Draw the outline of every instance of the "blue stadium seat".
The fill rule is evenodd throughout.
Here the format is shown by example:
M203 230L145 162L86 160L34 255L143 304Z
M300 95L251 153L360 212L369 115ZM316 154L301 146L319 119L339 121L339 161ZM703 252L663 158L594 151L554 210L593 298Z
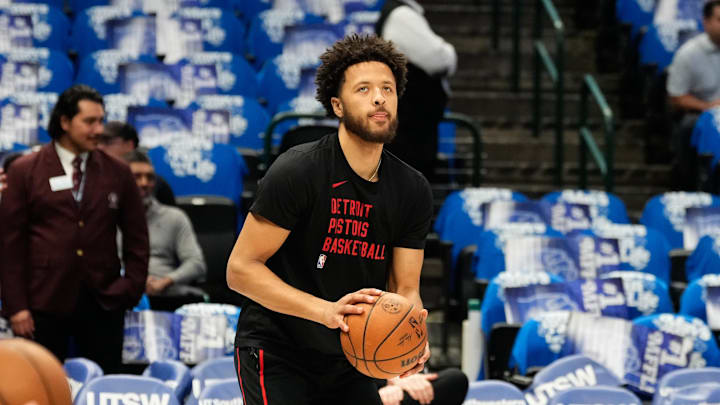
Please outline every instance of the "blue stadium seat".
M287 28L291 26L296 26L312 24L318 24L323 22L323 17L305 13L300 10L269 9L261 12L251 19L247 39L248 52L251 56L253 61L253 66L258 70L263 66L265 62L274 58L282 53Z
M623 283L623 287L629 312L629 319L634 319L641 316L646 316L660 313L673 312L673 306L667 284L651 274L634 271L618 271L605 274L603 277L608 278L618 277L622 279Z
M691 386L679 388L670 395L669 401L669 405L706 405L720 403L720 383L714 381L713 383L697 384Z
M474 404L473 400L482 403L517 403L514 401L524 401L523 393L512 384L498 380L488 380L484 381L475 381L471 382L465 400L464 404Z
M24 4L19 2L11 4L8 10L10 15L15 16L25 17L30 20L32 31L32 47L47 48L54 49L62 52L66 52L69 43L70 23L67 17L62 11L62 4L58 7L51 4Z
M160 361L152 361L143 372L143 376L156 378L162 381L173 390L178 401L182 403L190 390L192 378L189 368L183 362L172 360L164 360Z
M70 48L78 53L80 59L96 51L106 49L119 49L112 46L114 41L119 47L121 39L126 38L127 44L135 49L123 49L130 51L138 51L147 46L155 50L154 18L146 16L142 11L134 11L129 8L114 6L93 6L82 11L76 16L73 22L70 39ZM135 18L152 18L152 21L146 21L147 25L140 25L133 28L122 25ZM122 34L116 37L113 33ZM112 28L117 27L117 32ZM125 28L131 28L127 32ZM116 25L111 26L110 22ZM130 35L130 37L123 36Z
M605 226L594 228L592 233L603 238L618 238L623 268L634 270L655 275L659 279L669 285L671 266L669 255L671 247L665 237L659 230L641 225L617 224L606 224Z
M314 86L315 66L304 69L289 58L284 55L280 55L265 63L258 75L259 87L259 92L261 96L266 102L268 111L273 115L282 111L280 107L303 94L307 96L314 92Z
M671 63L675 53L683 43L695 35L702 31L702 26L698 21L692 20L679 20L675 21L657 22L649 26L639 45L640 63L643 65L656 65L658 74L664 71Z
M582 405L593 405L601 403L607 405L643 405L642 401L630 391L617 387L579 387L563 391L558 394L550 400L549 405L573 404Z
M683 292L680 301L680 307L678 313L692 317L698 318L704 322L708 322L706 308L706 287L715 287L720 286L720 274L707 274L690 282Z
M22 3L41 4L46 4L56 8L60 10L62 10L65 5L65 1L63 0L22 0Z
M545 285L555 282L562 281L556 276L546 273L511 274L512 273L502 272L491 280L488 286L484 296L481 308L482 316L481 324L482 330L485 336L489 336L492 326L497 323L506 322L505 304L504 289L510 287L519 287L536 284Z
M115 94L108 94L103 97L105 106L106 122L115 121L122 121L124 122L128 120L128 108L135 107L145 106L150 107L169 108L166 102L164 101L153 99L146 99L142 97L120 93Z
M225 110L229 112L231 117L230 124L230 144L239 148L258 152L263 150L264 144L264 134L270 119L266 111L253 99L248 97L224 95L209 95L198 97L196 101L198 105L202 108L210 110Z
M621 22L630 24L632 27L631 34L634 39L640 28L650 25L653 21L654 11L656 6L657 0L616 0L616 18Z
M218 78L218 90L220 94L231 95L239 95L255 99L258 95L258 86L256 72L244 58L235 54L228 52L199 52L188 55L188 60L193 64L200 65L215 64Z
M51 141L47 131L47 127L52 109L57 101L58 93L51 92L33 93L18 93L10 95L7 99L10 102L16 105L29 106L34 106L38 114L38 122L37 141L40 143L46 143Z
M509 366L517 369L520 374L525 374L530 367L543 367L562 357L562 352L567 340L567 329L570 313L566 311L545 313L526 322L521 328L513 345Z
M236 18L235 14L232 9L227 8L207 7L181 7L170 17L179 22L178 27L182 31L186 25L182 22L191 21L199 21L202 33L201 51L229 52L239 55L244 55L246 51L244 42L245 34L244 24Z
M89 85L97 90L103 95L121 93L121 84L119 80L119 66L126 63L135 62L153 63L158 61L152 56L137 56L129 52L117 50L101 50L82 58L79 64L77 76L75 82Z
M572 355L554 361L542 369L534 376L532 384L525 392L525 398L527 402L537 404L551 401L563 392L581 387L583 388L616 387L623 385L619 378L602 365L584 355ZM549 385L555 389L545 389ZM616 402L601 402L611 404ZM549 402L555 404L559 402Z
M208 360L195 366L191 371L193 379L192 382L192 390L191 394L186 401L186 405L192 405L197 404L201 394L207 387L219 383L228 379L237 379L236 374L233 357L228 357L230 356Z
M14 148L14 145L21 145L28 147L38 143L40 122L39 121L39 114L35 106L26 104L17 103L10 99L4 99L0 101L0 127L2 127L2 134L0 137L0 150L9 150Z
M690 282L698 279L707 274L720 274L720 237L714 237L709 235L701 238L697 246L685 262L685 269L686 279Z
M239 14L244 21L250 21L263 11L273 8L273 4L272 0L230 0L230 1L234 8Z
M681 314L664 313L638 318L633 321L634 324L645 326L652 329L685 337L694 339L693 351L690 356L690 362L686 367L695 368L711 366L715 367L720 365L720 350L711 330L701 319Z
M669 192L652 197L645 205L640 222L647 227L656 229L664 235L669 243L672 249L683 249L683 238L682 234L685 223L685 217L686 209L690 207L715 207L720 206L720 197L706 193L700 192Z
M70 358L65 360L63 367L67 376L70 386L73 400L80 390L86 383L105 374L98 364L91 360L84 358Z
M658 388L652 400L652 405L670 405L673 393L680 389L687 387L691 387L711 383L717 383L720 379L720 368L708 367L707 368L685 369L675 370L663 376L658 383Z
M611 222L625 224L630 223L625 205L622 200L615 195L607 192L595 190L578 190L566 189L568 190L557 191L546 194L541 199L541 201L547 201L553 204L560 202L564 202L574 204L585 204L590 205L592 218L595 224L599 220L607 220Z
M1 57L3 73L14 72L8 77L2 76L2 88L7 85L6 80L14 83L14 92L53 92L60 93L70 86L75 75L72 63L64 52L53 49L43 48L18 48L6 53Z
M176 398L171 388L167 386L161 381L155 378L130 375L109 375L107 376L99 377L85 384L77 396L74 402L75 405L93 405L97 404L101 396L112 396L124 398L129 398L138 403L153 403L169 405L179 405L180 403Z
M219 381L215 384L207 385L200 393L198 402L202 404L209 403L242 403L242 393L237 378L228 378Z

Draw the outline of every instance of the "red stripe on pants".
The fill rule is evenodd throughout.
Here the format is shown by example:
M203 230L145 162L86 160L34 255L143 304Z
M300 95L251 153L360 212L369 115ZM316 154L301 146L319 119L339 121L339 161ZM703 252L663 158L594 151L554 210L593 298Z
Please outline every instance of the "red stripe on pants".
M260 384L262 392L263 401L264 405L268 404L267 398L264 381L264 350L260 349L259 351L260 373L259 375L260 379Z
M239 348L237 348L236 351L237 362L237 366L238 378L240 386L243 399L243 403L247 403L246 402L242 381L241 372L241 366L239 354Z

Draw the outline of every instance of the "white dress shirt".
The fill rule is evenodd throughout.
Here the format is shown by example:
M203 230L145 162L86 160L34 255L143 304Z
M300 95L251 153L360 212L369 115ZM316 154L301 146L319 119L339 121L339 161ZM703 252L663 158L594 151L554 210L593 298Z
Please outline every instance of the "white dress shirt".
M53 142L54 146L66 175L72 177L74 169L72 163L76 156L75 154L61 146L58 142ZM73 195L76 201L81 201L83 193L86 175L85 177L87 161L89 154L88 152L84 152L79 155L82 159L81 166L81 170L83 174L78 192L76 194L73 190Z

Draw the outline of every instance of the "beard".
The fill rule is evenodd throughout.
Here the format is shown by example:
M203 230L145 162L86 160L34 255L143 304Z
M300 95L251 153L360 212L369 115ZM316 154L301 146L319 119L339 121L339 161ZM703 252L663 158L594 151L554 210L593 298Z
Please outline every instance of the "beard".
M398 119L394 116L388 113L388 124L386 128L373 131L370 127L369 118L354 114L346 110L347 112L341 120L347 130L367 142L386 144L392 142L396 135L398 124ZM384 110L379 111L386 112Z

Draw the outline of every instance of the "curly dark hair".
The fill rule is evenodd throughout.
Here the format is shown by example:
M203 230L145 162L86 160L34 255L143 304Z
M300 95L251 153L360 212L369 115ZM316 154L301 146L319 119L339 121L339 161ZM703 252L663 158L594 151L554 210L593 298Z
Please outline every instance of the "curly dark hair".
M396 50L392 42L373 35L362 35L352 34L338 41L320 57L322 63L317 72L315 82L317 86L316 99L322 103L329 117L335 117L331 102L331 97L337 97L344 81L346 68L359 63L373 61L383 63L389 67L395 78L398 98L402 96L407 80L407 61L405 56Z
M51 138L55 140L59 139L64 133L64 131L61 126L61 118L64 116L71 120L79 111L79 102L83 100L88 100L100 104L104 107L104 102L102 97L98 91L93 88L83 84L77 84L70 87L60 94L51 114L48 126L48 132Z

